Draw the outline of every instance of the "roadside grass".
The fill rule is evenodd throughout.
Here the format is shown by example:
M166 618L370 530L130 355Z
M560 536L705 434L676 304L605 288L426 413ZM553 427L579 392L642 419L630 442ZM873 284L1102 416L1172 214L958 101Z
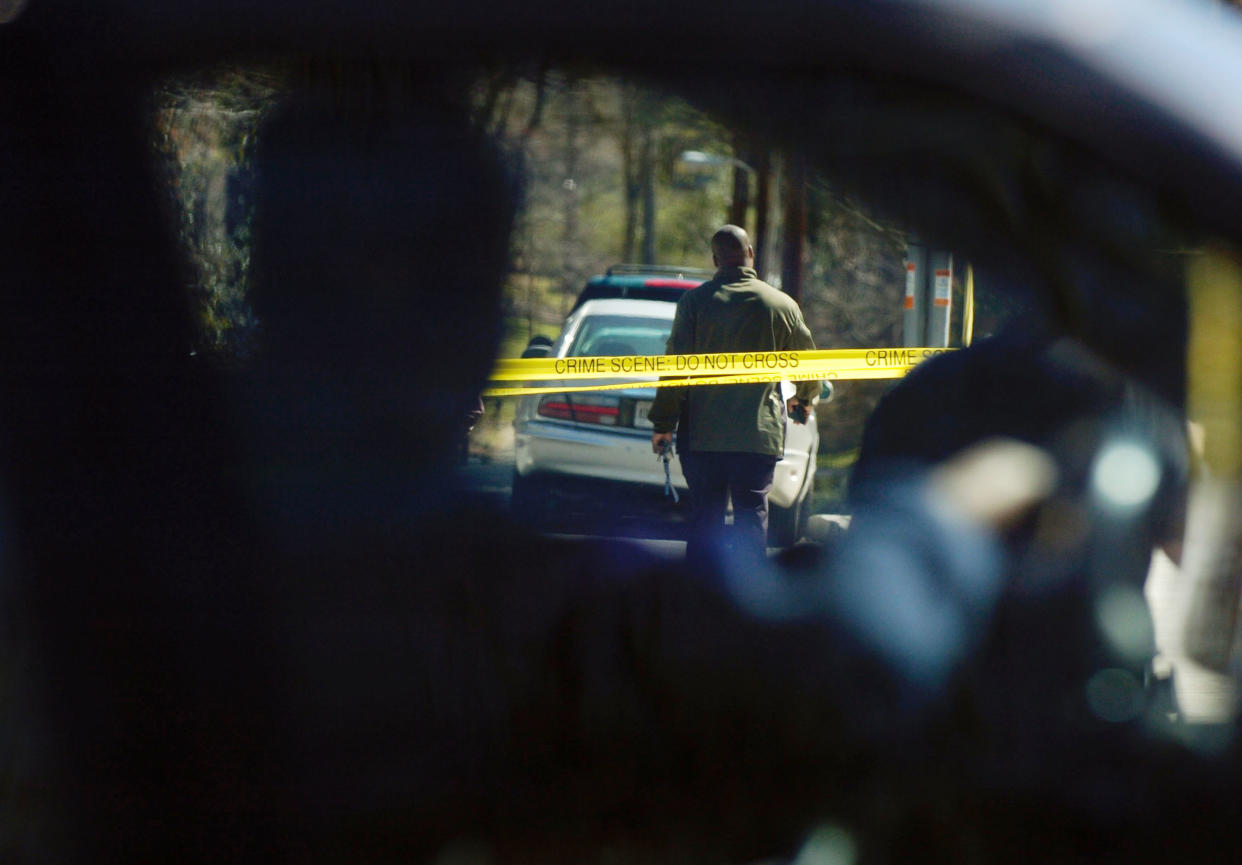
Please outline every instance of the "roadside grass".
M819 453L817 457L817 468L842 469L848 469L852 467L859 455L859 448L855 447L847 450L831 453Z
M505 335L507 339L512 335L514 343L520 342L516 352L510 355L503 352L509 347L502 344L502 356L518 356L532 335L539 334L553 336L557 334L573 299L564 293L559 282L551 278L519 273L513 273L506 280L502 295Z
M553 278L512 272L507 280L502 293L503 312L501 336L497 356L501 358L518 358L533 336L540 335L554 340L559 333L563 319L562 309L567 309L570 301ZM470 435L470 456L486 461L505 459L511 455L513 447L513 421L517 398L488 398L484 400L485 415Z
M848 450L831 453L818 453L817 458L817 466L812 493L811 513L848 513L848 478L853 465L858 456L858 448L853 448Z

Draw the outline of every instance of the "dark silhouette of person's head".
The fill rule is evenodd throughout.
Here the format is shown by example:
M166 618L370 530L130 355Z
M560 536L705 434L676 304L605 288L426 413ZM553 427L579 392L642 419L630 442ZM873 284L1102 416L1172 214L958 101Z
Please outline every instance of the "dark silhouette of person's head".
M251 443L282 496L305 502L309 487L343 493L350 504L330 505L367 511L392 507L392 496L421 486L447 466L461 415L476 402L497 345L499 297L513 207L507 178L496 154L455 107L394 77L394 82L303 84L288 94L259 133L252 287L252 301L260 322L259 357L249 379L260 387L245 410L257 424Z
M745 230L735 225L727 224L718 229L711 239L711 248L714 262L717 267L734 267L753 266L754 252Z

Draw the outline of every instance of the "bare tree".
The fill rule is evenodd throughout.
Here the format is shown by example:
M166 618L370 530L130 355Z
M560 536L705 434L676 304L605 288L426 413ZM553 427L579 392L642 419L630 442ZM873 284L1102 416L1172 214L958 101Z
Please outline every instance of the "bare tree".
M767 265L767 256L770 233L769 219L770 215L772 176L772 167L770 153L765 146L757 152L755 161L756 181L754 247L756 251L756 269L762 277Z
M898 345L901 334L905 239L902 231L876 221L854 202L834 195L814 179L808 188L810 208L815 224L809 243L802 305L817 344L825 349ZM826 452L853 448L861 436L862 425L889 384L885 382L850 382L838 387L836 399L822 412L821 439Z
M787 168L782 198L784 206L782 254L781 261L782 289L796 300L801 301L804 272L805 245L807 228L807 206L806 185L807 177L805 156L798 151L787 155Z
M750 202L750 174L753 170L751 166L753 159L751 148L747 145L742 136L734 136L734 160L732 176L732 192L728 216L728 223L745 228Z
M578 177L581 145L580 136L582 100L576 87L571 85L565 91L562 108L565 119L563 138L564 179L561 184L564 212L562 238L562 251L563 259L562 276L565 294L575 294L579 286L581 265L580 259L579 202Z
M283 80L278 70L221 68L198 75L167 81L158 94L154 142L160 154L169 203L192 271L188 288L197 311L200 328L196 349L228 364L244 358L253 348L255 320L246 298L250 256L252 157L256 131L265 112L275 103Z
M638 142L640 137L639 124L639 103L642 96L634 85L622 85L620 98L621 120L619 132L619 143L622 162L624 215L622 249L622 259L628 262L634 260L637 234L639 201L642 189L638 165Z
M655 161L656 141L656 131L649 122L641 130L639 157L639 172L642 195L643 236L642 253L642 264L654 264L656 260L656 167Z

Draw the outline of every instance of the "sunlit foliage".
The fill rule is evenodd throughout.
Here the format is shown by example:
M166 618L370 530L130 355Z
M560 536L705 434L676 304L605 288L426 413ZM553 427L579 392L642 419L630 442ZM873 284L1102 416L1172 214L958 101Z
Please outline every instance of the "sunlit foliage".
M156 95L155 141L161 162L169 207L189 263L188 297L200 325L198 343L190 349L230 362L245 358L253 348L255 321L246 299L253 208L251 159L258 125L278 93L278 76L271 72L249 70L223 69L166 82Z

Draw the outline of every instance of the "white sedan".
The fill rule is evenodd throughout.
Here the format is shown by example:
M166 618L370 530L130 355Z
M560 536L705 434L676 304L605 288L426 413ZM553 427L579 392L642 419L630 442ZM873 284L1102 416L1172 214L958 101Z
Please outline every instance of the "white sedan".
M663 462L650 452L651 423L647 417L656 389L638 382L623 390L547 394L520 398L515 417L515 464L512 505L515 515L530 518L555 516L557 494L572 491L579 496L596 491L600 498L612 498L619 486L646 488L656 498L667 485ZM620 299L591 300L571 313L548 356L577 357L663 354L676 307L667 301ZM801 535L812 491L819 437L813 413L805 425L787 422L784 456L777 465L770 499L769 540L773 546L790 546ZM683 495L687 489L678 458L671 459L668 481ZM785 399L793 395L793 384L782 382Z

